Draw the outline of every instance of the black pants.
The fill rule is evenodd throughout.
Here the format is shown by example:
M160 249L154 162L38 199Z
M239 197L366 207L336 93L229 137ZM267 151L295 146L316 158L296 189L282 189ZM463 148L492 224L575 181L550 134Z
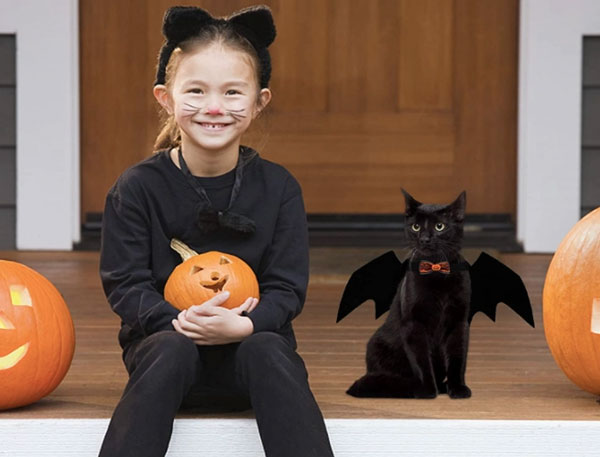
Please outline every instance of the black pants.
M124 358L130 377L122 397L113 414L100 453L100 457L142 457L165 456L168 447L176 414L181 407L191 407L204 411L237 411L253 408L266 457L328 457L333 455L322 415L309 388L307 372L301 358L282 336L269 332L253 334L240 343L218 346L197 346L188 337L173 331L162 331L126 348Z

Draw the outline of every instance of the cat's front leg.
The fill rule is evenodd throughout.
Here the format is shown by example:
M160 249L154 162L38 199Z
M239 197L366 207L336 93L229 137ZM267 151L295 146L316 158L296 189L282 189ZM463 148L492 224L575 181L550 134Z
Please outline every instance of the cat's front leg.
M465 376L468 347L469 325L466 321L458 325L448 338L447 343L446 351L448 359L448 377L447 382L448 390L448 394L451 398L458 399L467 398L471 397L471 391L465 382Z
M415 398L435 398L438 392L434 372L431 351L431 344L426 330L424 326L418 322L414 321L403 322L402 341L414 375L419 380L419 384L415 389Z

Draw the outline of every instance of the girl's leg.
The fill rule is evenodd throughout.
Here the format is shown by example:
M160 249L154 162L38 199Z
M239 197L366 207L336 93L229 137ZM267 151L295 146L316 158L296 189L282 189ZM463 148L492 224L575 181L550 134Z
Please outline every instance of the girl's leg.
M248 391L256 417L261 439L267 457L331 457L333 454L322 415L310 390L306 369L303 361L282 336L271 332L261 332L252 335L241 342L236 352L236 368L240 384Z
M128 383L111 419L100 453L101 457L137 456L152 457L165 456L172 432L173 421L183 398L195 381L199 368L199 354L196 346L188 337L173 331L162 331L149 336L126 353L125 360L130 376Z

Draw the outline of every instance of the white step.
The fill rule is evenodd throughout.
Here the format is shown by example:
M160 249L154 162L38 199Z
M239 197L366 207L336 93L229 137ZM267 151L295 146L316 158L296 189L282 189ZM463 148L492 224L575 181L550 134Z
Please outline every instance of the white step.
M600 457L600 421L513 421L449 420L327 419L326 423L336 457L393 457L397 456L478 457L522 456L526 457L571 456ZM108 423L107 419L0 419L0 456L21 457L91 457L96 456ZM168 457L255 457L264 455L254 419L216 419L176 419Z

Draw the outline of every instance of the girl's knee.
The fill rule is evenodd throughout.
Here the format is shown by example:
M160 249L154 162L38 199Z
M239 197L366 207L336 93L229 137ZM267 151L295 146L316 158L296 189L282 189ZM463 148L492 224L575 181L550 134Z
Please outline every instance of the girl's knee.
M236 353L236 362L243 372L252 371L259 371L264 373L282 371L293 371L299 374L306 375L306 371L304 363L300 357L296 352L289 344L285 338L278 334L273 332L259 332L248 337L240 343Z
M292 354L295 352L281 335L273 332L259 332L249 336L241 342L236 353L245 358L257 358L262 359L267 355L276 354L287 355Z
M195 367L199 359L197 348L194 342L184 335L173 331L161 331L148 336L135 350L135 365L138 366L145 362L155 364L163 369L177 370L189 367Z

